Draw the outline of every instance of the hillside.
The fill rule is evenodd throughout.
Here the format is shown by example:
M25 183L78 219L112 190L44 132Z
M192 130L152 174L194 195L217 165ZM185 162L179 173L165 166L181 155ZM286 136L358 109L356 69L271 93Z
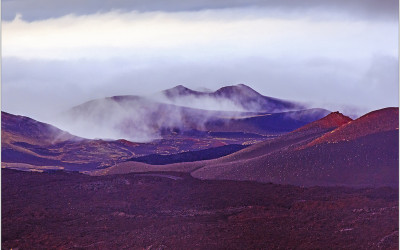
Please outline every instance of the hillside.
M398 186L398 123L393 117L398 116L398 108L392 108L375 111L353 121L349 118L339 113L335 112L321 119L292 132L263 142L258 143L229 155L216 159L202 161L170 164L161 166L130 162L122 162L104 170L92 172L96 175L149 171L171 171L190 172L194 177L202 179L226 179L231 180L267 182L307 186L334 186L339 185L360 187L367 186ZM315 145L309 146L311 142L320 140L326 136L342 131L346 127L358 127L369 122L365 120L371 117L378 120L386 126L376 126L367 133L363 130L358 131L359 135L349 134L346 140L329 143L319 143Z
M246 180L301 185L338 185L361 186L398 186L398 165L399 161L398 154L398 108L391 108L372 112L356 120L347 122L333 130L325 133L313 139L311 137L298 143L283 144L274 148L273 146L283 139L278 138L269 142L263 142L223 158L217 164L210 164L193 172L192 176L203 179L221 179ZM307 128L303 128L289 134L286 138L296 137L305 132ZM312 129L324 123L323 119L307 126ZM369 123L368 129L362 129Z

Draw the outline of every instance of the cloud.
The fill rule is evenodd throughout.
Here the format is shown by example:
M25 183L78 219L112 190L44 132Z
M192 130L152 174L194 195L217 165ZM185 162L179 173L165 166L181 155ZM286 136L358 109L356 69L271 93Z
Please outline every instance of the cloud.
M137 142L148 142L157 139L161 139L163 131L179 129L180 130L191 130L193 129L204 130L206 122L221 116L227 118L240 116L241 112L222 112L190 109L159 102L159 95L152 95L148 97L123 96L110 98L103 98L90 101L49 118L48 122L72 134L85 138L96 139L96 138L111 139L126 139ZM203 106L215 105L213 109L224 108L228 100L207 98L202 99ZM161 101L166 100L163 97Z
M317 1L325 3L294 1L266 2L282 10L289 9L296 13L270 15L264 8L255 8L264 4L260 2L251 7L241 2L246 8L228 8L226 3L220 1L218 6L205 2L203 10L174 12L140 12L131 10L104 12L85 15L69 15L46 20L28 22L26 18L18 18L2 23L2 74L3 110L38 118L49 116L91 99L117 95L138 95L149 94L181 84L194 89L202 87L216 89L223 86L244 83L265 95L296 101L311 102L313 106L337 110L350 105L369 110L398 105L398 21L393 19L375 19L331 18L328 14L336 15L335 8L356 8L362 1ZM393 5L390 1L379 1L380 7L373 1L366 1L361 4L373 14L372 7L379 13ZM5 1L6 5L12 3L18 5L25 1ZM49 4L50 9L58 7L58 1ZM307 13L299 14L301 8L307 8ZM72 3L63 1L67 5Z
M247 15L239 10L225 10L221 11L207 11L192 13L185 12L181 13L144 13L132 12L126 13L112 12L82 16L71 15L43 21L27 22L19 18L2 24L3 41L3 57L35 58L63 60L93 58L100 60L115 57L126 57L139 59L158 58L173 56L180 60L206 60L223 57L227 58L253 55L266 56L270 58L298 56L313 57L317 55L324 57L361 57L377 52L397 55L397 41L398 27L397 22L363 22L346 20L328 21L319 21L303 19L284 19L267 17L258 10L251 10Z
M398 19L398 0L341 0L331 1L309 0L254 0L250 1L246 0L190 0L186 1L174 0L167 1L159 0L116 0L112 1L82 0L6 0L1 2L3 10L2 15L3 20L13 20L18 13L22 15L24 19L30 21L54 18L70 14L81 15L85 15L97 13L102 13L117 10L124 12L136 11L143 12L151 12L155 11L170 12L176 12L189 11L193 12L205 10L215 10L233 8L245 9L250 8L262 9L272 15L286 15L290 14L301 15L307 14L309 10L325 13L325 16L337 13L347 16L347 17L368 19L372 18L387 19Z
M195 96L183 96L176 98L169 98L162 94L152 97L156 100L163 103L172 104L179 106L197 109L209 110L222 111L237 111L244 112L247 110L243 106L237 103L232 99L222 98L218 98L206 96L197 97ZM254 109L249 111L255 111L258 109L254 108Z
M95 139L126 139L138 142L147 142L162 138L158 129L162 124L173 126L180 121L180 112L170 112L167 120L158 119L154 120L150 114L157 111L157 107L147 107L147 102L141 103L135 100L123 101L118 102L109 98L105 98L86 103L79 107L59 114L48 119L57 127L70 133L84 138Z

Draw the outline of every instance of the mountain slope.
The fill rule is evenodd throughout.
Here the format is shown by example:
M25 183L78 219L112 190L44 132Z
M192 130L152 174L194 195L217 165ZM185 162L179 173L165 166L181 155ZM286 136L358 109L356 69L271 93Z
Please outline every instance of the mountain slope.
M326 116L314 122L308 124L296 130L292 131L292 133L297 133L304 132L309 133L313 131L331 130L339 127L352 121L352 119L342 114L337 111L338 112L333 112Z
M216 159L203 161L179 163L166 165L150 165L131 162L124 162L116 164L112 167L94 172L95 175L112 174L120 174L132 172L153 171L174 171L191 172L204 167L212 166L222 164L229 166L229 164L234 164L258 157L264 156L272 153L281 151L283 149L290 148L292 149L302 145L305 145L313 140L334 129L341 125L336 121L341 120L346 121L351 118L346 117L339 113L335 112L323 118L290 133L276 137L276 138L267 140L263 142L257 143L247 148L226 156Z
M44 123L25 117L2 113L2 167L37 170L50 169L62 169L78 171L87 171L99 168L105 168L130 159L152 154L159 158L176 159L171 162L181 161L185 159L191 161L197 159L205 159L202 155L194 157L198 153L189 151L209 150L207 159L228 154L237 150L244 146L267 139L260 135L244 133L210 133L202 131L166 131L165 139L157 140L147 143L137 143L124 140L93 140L80 138L69 134L49 124ZM223 147L214 151L210 148ZM224 149L235 147L233 151ZM176 155L172 157L161 155ZM240 144L231 146L231 144Z
M247 148L239 151L228 156L218 159L218 163L225 162L233 162L231 161L250 159L257 157L266 155L287 148L294 148L300 145L303 145L337 128L351 120L351 119L337 112L334 112L321 119L317 120L287 134L278 137L274 139L258 143Z
M135 96L115 96L108 98L96 99L77 106L60 115L54 123L59 127L74 134L87 138L119 139L123 138L131 141L142 142L149 142L156 139L161 139L169 131L178 131L182 133L195 130L210 132L251 133L263 135L275 135L289 132L302 126L325 116L330 112L323 109L311 109L277 113L234 111L222 111L190 108L167 103L162 103L154 99ZM198 95L204 96L210 93L191 91L178 87L179 93L189 91L189 94L184 94L188 99L186 103L195 102ZM218 96L223 94L230 96L227 91L220 91ZM207 100L199 99L202 104L206 105Z
M271 145L266 142L253 146L220 159L219 163L208 165L193 172L192 176L203 179L220 179L247 180L302 185L339 185L362 186L398 186L398 165L399 161L398 150L398 108L391 108L372 112L356 120L347 122L329 133L325 133L317 138L305 140L298 144L284 145L273 150ZM298 136L304 128L292 132L289 136ZM307 126L311 127L323 123L321 120ZM326 139L330 137L344 139L331 141ZM234 159L225 162L221 159L230 159ZM368 129L363 129L367 124Z
M387 108L371 112L357 119L356 121L347 123L342 126L331 133L319 138L307 145L309 147L317 144L326 143L336 143L340 141L352 140L357 138L378 132L382 132L391 131L398 129L398 116L399 118L398 108Z
M57 128L49 124L43 123L27 117L23 116L13 115L2 111L1 114L2 143L7 143L11 140L17 140L26 142L30 142L35 141L36 143L45 144L64 141L69 140L79 139L79 138Z
M131 149L137 145L128 145L122 142L109 142L98 140L88 140L74 136L51 125L37 121L27 117L13 115L8 113L2 112L2 143L1 147L2 153L2 167L8 167L22 169L63 169L80 171L83 170L91 170L103 165L106 165L116 161L120 158L127 158L132 157Z

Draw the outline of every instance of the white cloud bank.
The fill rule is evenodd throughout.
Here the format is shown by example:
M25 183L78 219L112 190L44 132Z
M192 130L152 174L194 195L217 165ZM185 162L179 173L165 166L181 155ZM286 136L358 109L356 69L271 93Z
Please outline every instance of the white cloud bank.
M101 59L113 57L127 57L134 56L140 58L172 56L187 60L202 60L221 56L236 57L252 55L259 55L271 58L287 56L294 57L329 57L362 58L373 53L386 53L390 55L397 55L397 23L359 21L348 19L341 20L287 19L263 16L262 11L252 10L241 11L237 10L212 10L196 12L168 13L161 12L141 13L136 12L124 13L113 12L80 16L69 15L58 18L40 21L27 22L18 17L12 21L3 21L3 56L30 59L59 59L64 60L82 58L92 58Z
M370 110L398 104L398 22L393 19L355 19L344 17L328 11L308 11L306 17L288 14L270 15L263 9L245 8L241 9L219 9L188 12L111 12L77 16L69 15L50 19L28 22L19 17L2 23L3 89L3 110L35 117L68 108L93 98L116 95L151 93L180 84L193 88L204 87L215 89L224 85L245 83L265 95L300 101L308 101L332 109L340 109L341 105L353 105Z

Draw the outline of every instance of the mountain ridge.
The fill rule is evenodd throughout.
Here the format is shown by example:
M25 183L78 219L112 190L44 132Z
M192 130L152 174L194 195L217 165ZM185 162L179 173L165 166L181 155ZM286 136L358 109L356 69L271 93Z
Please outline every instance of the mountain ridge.
M197 98L212 98L220 100L228 100L238 107L242 108L243 110L257 112L279 112L305 109L304 105L298 103L285 100L262 95L250 87L244 84L236 84L238 85L224 86L213 92L202 92L193 90L182 85L178 85L169 89L161 91L168 100L176 103L183 99L182 104L184 104L188 97Z
M287 111L288 106L294 108L295 104L263 96L246 85L226 86L212 93L195 91L180 85L162 92L168 96L178 97L179 101L165 101L161 96L138 96L126 95L95 99L74 107L60 115L54 122L60 128L82 137L91 138L124 139L139 142L149 142L155 139L163 138L163 131L177 130L181 131L194 130L217 132L236 132L253 133L265 135L272 134L279 134L289 132L326 115L329 111L322 109L304 110L298 105L294 111ZM260 111L261 105L274 112ZM194 102L196 107L184 106L188 103L192 105ZM216 108L210 111L209 107ZM296 115L290 118L290 114Z
M378 132L382 132L394 130L399 127L398 119L399 115L399 108L389 107L382 109L373 111L366 114L357 119L348 122L339 127L330 133L323 136L304 146L305 148L308 147L323 143L336 143L340 141L347 141Z

